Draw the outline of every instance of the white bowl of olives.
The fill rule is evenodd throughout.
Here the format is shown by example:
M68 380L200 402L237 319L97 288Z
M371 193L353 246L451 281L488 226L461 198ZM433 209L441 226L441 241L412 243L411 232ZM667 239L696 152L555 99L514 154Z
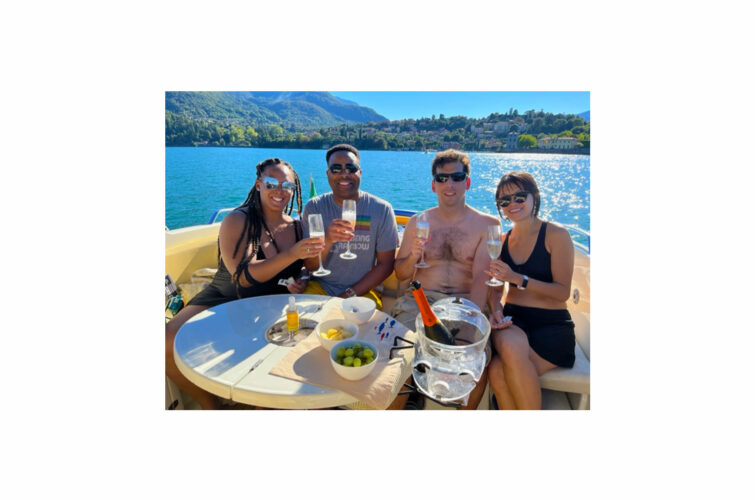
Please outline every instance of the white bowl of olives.
M337 374L346 379L354 381L362 379L371 373L377 364L379 355L377 347L372 343L355 339L340 341L330 349L330 360L333 367Z

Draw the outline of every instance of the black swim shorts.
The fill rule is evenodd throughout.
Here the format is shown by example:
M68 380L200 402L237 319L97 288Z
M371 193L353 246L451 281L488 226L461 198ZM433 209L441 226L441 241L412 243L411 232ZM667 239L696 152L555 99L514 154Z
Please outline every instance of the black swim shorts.
M505 303L503 311L504 316L511 316L513 324L522 329L526 333L530 347L540 356L546 360L558 366L569 368L573 367L575 360L575 341L574 324L567 309L556 310L528 307Z

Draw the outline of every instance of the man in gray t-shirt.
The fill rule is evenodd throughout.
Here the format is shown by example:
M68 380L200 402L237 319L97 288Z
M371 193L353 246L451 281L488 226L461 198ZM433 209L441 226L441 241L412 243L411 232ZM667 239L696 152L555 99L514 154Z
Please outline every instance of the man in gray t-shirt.
M329 275L321 277L312 277L304 293L324 293L332 296L347 297L361 295L372 299L382 309L381 295L373 289L381 284L393 271L395 252L398 245L398 232L393 210L389 203L359 189L361 174L359 152L353 146L341 144L328 149L326 156L328 166L327 175L332 191L312 199L305 205L301 218L304 230L304 237L309 237L308 215L318 213L322 215L325 231L325 247L321 255L323 267L331 271ZM357 216L355 227L342 218L342 202L347 199L355 200ZM347 240L351 252L358 256L352 260L344 260L338 255L347 251ZM305 262L311 272L319 266L317 255Z

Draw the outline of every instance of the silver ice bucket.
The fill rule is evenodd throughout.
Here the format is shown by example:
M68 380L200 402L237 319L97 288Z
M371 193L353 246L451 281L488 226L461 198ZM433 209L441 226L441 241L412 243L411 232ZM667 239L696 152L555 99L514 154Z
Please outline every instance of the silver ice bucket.
M459 298L447 298L439 301L431 306L435 314L454 335L456 345L448 345L436 342L426 337L421 314L417 314L415 331L419 333L413 365L413 378L418 389L426 395L442 403L459 403L463 405L467 403L469 395L482 375L487 361L486 348L491 329L487 318L473 302Z

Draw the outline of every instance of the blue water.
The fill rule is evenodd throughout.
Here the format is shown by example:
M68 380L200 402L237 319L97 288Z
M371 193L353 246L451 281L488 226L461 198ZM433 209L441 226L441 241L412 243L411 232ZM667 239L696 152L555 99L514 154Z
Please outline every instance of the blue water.
M234 148L187 148L166 148L166 226L171 229L206 223L217 209L235 207L244 201L254 181L256 163L270 157L279 157L293 165L301 179L304 203L308 200L310 172L319 195L330 190L326 176L325 150ZM590 156L579 155L470 153L472 184L467 194L467 203L486 213L497 214L494 202L495 187L502 174L514 170L525 170L534 176L541 192L541 215L544 219L574 225L586 231L590 231ZM362 180L359 188L391 202L395 209L420 210L437 204L437 197L431 190L431 162L434 154L419 152L361 151Z

